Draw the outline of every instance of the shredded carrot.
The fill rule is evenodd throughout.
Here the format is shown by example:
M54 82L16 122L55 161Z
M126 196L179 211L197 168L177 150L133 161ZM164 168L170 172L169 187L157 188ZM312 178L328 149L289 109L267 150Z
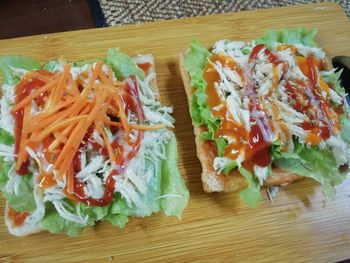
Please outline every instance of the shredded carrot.
M49 112L52 112L54 108L64 93L66 87L65 83L66 83L69 77L70 73L70 68L71 68L70 64L66 64L64 67L64 69L62 74L57 85L56 85L52 91L52 93L44 108L44 113L45 111Z
M103 128L102 128L98 125L96 125L96 128L97 130L101 135L105 143L105 147L106 146L108 151L109 157L110 160L114 160L115 159L112 147L111 146L111 142L109 142L108 137L106 134L106 133Z
M104 102L107 96L107 92L102 92L101 94L97 94L96 102L94 107L91 111L87 119L83 119L79 121L79 123L75 128L71 134L67 142L64 146L62 150L55 163L55 167L60 167L59 172L59 178L63 178L62 177L68 168L64 164L70 163L73 159L74 155L68 155L68 152L72 151L76 152L77 151L81 141L85 135L86 132L98 114L101 108L102 103Z
M114 81L113 84L115 87L120 87L124 89L125 89L129 86L124 82L118 81Z
M54 111L50 113L45 112L41 112L41 113L32 117L32 126L35 126L40 125L41 122L45 119L49 117L54 114L58 114L58 111L68 106L73 103L76 99L75 97L71 96L65 96L63 100L60 102L58 104ZM41 123L45 126L47 125L45 122L45 124ZM61 112L59 114L62 114L62 110ZM40 129L40 127L36 128L39 129Z
M123 104L120 97L118 96L117 96L114 98L118 106L119 110L120 119L127 136L130 134L130 126L128 124L127 118L125 112L123 105Z
M68 170L67 175L67 179L66 177L67 185L66 183L67 188L67 192L71 194L75 193L74 192L74 170L73 163L71 163Z
M64 175L65 175L70 166L70 165L72 162L76 153L76 150L72 148L65 152L65 158L62 163L58 173L57 178L58 180L62 180ZM61 157L62 153L62 151L60 154Z
M85 78L88 78L89 75L87 71L86 70L82 72L81 75L82 76Z
M103 83L104 82L106 84L112 84L113 80L109 79L105 73L101 70L99 73L99 77Z
M68 109L64 111L59 111L52 114L45 115L46 118L39 120L34 120L32 125L28 127L28 131L39 131L51 124L52 124L56 121L58 122L65 118L69 113L69 110L71 109Z
M38 134L39 135L35 138L37 141L41 141L42 140L51 133L58 129L65 127L70 124L75 123L81 119L85 119L89 116L85 115L82 115L78 116L66 119L58 123L55 122L54 124L49 126Z
M60 139L56 138L50 145L48 149L51 151L55 149L59 146L62 141ZM72 125L63 130L62 135L65 136L69 136L75 127L76 126ZM90 112L93 106L92 104L87 104L82 110L80 113L82 115L88 114L88 112ZM68 140L65 140L65 144L66 142Z
M20 168L23 162L27 159L28 155L27 151L25 149L26 145L26 141L29 136L29 134L28 133L24 131L27 127L29 125L30 119L31 109L31 105L26 105L24 109L23 118L22 130L20 143L19 150L17 154L17 160L15 168L18 169Z
M50 144L50 146L48 148L49 151L52 151L58 147L63 142L57 138ZM63 130L62 135L67 137L68 136L69 136L75 127L74 125L69 127L68 127ZM92 109L92 105L91 104L87 104L80 113L82 115L86 114ZM66 143L67 139L65 142Z
M102 61L98 61L96 64L92 74L91 78L90 78L88 83L84 90L83 90L81 94L82 98L86 98L93 87L97 78L102 67L103 63Z
M63 141L57 138L49 145L48 150L49 151L53 151L59 147L62 142ZM76 127L74 126L70 126L66 128L62 131L61 135L66 137L64 138L67 138L67 135L72 132L72 130ZM66 139L64 143L68 142L67 141Z
M38 71L34 71L33 73L33 77L38 78L38 79L47 83L51 81L52 79L51 77L47 76L46 76L42 74ZM56 78L57 76L57 74L53 74L53 78Z
M111 84L113 84L113 72L111 67L108 67L108 77L109 79Z
M78 96L80 94L76 81L74 81L72 76L73 75L69 74L68 79L68 85L69 83L68 87L70 87L66 89L67 93L74 96Z
M57 139L62 143L66 143L67 141L67 137L62 134L62 133L58 131L54 131L53 134L55 138L56 139Z
M22 108L36 98L43 93L47 91L55 85L57 84L57 80L52 80L37 90L36 91L25 98L13 107L12 112L15 112Z

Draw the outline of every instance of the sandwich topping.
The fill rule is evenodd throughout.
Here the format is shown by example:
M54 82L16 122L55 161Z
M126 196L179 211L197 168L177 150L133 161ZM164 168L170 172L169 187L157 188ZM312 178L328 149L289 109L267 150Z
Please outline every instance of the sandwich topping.
M174 140L174 135L167 128L173 127L172 108L160 105L157 93L151 85L155 77L149 61L139 58L134 61L145 78L134 75L118 78L111 66L101 61L79 67L65 61L56 64L52 70L41 69L22 72L18 85L3 85L4 92L1 101L1 126L9 135L14 137L14 142L11 146L1 145L0 155L10 166L7 182L3 191L15 193L26 177L30 178L33 188L35 207L33 211L15 211L11 207L8 214L16 224L23 223L37 224L43 220L49 202L63 219L83 225L92 224L88 214L83 214L81 204L85 207L109 207L118 193L134 216L145 216L159 210L160 198L187 198L187 193L167 192L161 193L161 180L163 163L167 158L167 144Z
M223 157L236 162L251 171L258 170L259 178L266 179L268 170L263 168L270 166L272 160L269 148L272 142L279 140L285 151L293 151L294 146L292 136L296 137L300 143L324 147L331 146L337 153L340 165L348 163L346 148L335 147L334 142L337 146L344 144L339 135L341 127L341 117L343 113L343 98L324 79L330 72L326 70L325 55L321 50L312 50L300 45L288 45L276 43L273 52L263 44L245 44L241 42L218 41L214 46L213 53L204 71L204 78L208 84L206 92L208 98L207 102L213 116L220 118L221 122L215 134L215 138L223 138L227 143L223 151ZM215 165L218 171L226 167ZM243 48L246 54L242 52Z
M232 176L239 173L248 180L248 188L255 197L245 201L253 207L260 197L257 190L271 174L273 166L278 166L288 171L313 178L322 183L328 195L333 195L333 186L341 182L345 177L339 171L341 166L350 166L350 142L346 132L349 122L349 112L344 90L339 84L335 70L328 67L325 54L312 39L315 32L302 29L280 31L272 31L263 38L246 43L238 41L218 40L210 51L195 40L185 58L185 67L190 74L194 91L192 101L191 115L195 125L205 125L207 129L202 135L203 140L215 141L217 155L212 164L217 173Z

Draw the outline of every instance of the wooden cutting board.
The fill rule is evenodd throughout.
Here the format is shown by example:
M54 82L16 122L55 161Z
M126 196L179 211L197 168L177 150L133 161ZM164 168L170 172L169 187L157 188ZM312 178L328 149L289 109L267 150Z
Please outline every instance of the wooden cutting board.
M267 29L289 28L301 26L318 29L317 41L323 47L329 57L344 54L350 55L350 24L342 9L334 3L324 3L202 17L136 25L68 32L5 40L0 41L0 54L22 54L31 56L43 62L60 56L73 60L104 57L106 50L111 47L120 47L130 55L151 52L155 55L158 79L161 95L165 103L174 105L179 152L179 164L191 195L189 204L180 223L177 219L158 215L143 219L131 219L125 229L118 229L107 223L99 223L96 227L87 229L78 238L42 233L24 238L17 238L8 234L3 215L0 216L0 262L138 262L160 261L167 262L210 261L221 262L294 261L332 262L350 258L350 180L339 187L336 200L325 203L320 186L310 180L305 179L282 189L274 203L270 203L265 196L256 209L247 209L237 194L207 194L203 192L200 179L201 168L196 156L193 131L190 119L184 90L180 76L177 55L180 50L188 46L192 38L196 38L209 46L216 40L226 38L241 40L249 40L262 35ZM0 200L0 209L4 211L4 201Z

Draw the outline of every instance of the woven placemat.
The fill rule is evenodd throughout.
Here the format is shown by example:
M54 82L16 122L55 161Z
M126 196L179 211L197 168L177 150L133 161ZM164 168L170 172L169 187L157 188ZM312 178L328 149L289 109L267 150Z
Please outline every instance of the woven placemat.
M99 0L100 5L106 21L106 24L110 26L139 23L168 19L174 19L178 18L199 16L222 13L233 12L244 10L248 10L264 8L276 7L309 3L316 3L325 2L327 1L313 0L270 0L266 1L252 0L182 0L152 0L148 1L140 0ZM335 0L334 2L339 3L350 18L350 0Z

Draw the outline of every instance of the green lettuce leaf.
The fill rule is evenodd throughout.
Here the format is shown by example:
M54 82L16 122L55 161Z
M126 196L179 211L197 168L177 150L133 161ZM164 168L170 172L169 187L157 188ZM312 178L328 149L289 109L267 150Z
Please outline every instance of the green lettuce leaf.
M39 225L44 229L45 229L51 233L65 233L70 236L78 236L86 226L84 225L79 224L75 222L69 221L61 217L56 210L52 207L50 207L50 208L46 210L45 216L42 221L39 222Z
M78 67L82 67L88 64L93 64L99 60L100 59L91 59L87 60L83 60L74 62L74 66Z
M121 214L108 214L104 219L105 221L109 221L111 224L120 228L124 228L127 223L128 223L129 219L128 220L128 215L120 213Z
M272 30L268 30L264 36L255 40L256 45L257 44L265 44L269 49L273 49L274 47L274 43L277 42L289 44L303 44L307 46L314 47L318 47L317 43L314 41L315 35L316 37L317 30L314 29L308 30L304 28L296 28L294 29Z
M107 50L106 63L111 66L113 70L117 77L118 78L123 78L127 77L131 75L135 75L139 78L143 80L145 78L145 74L143 70L139 68L135 62L131 59L131 57L126 54L121 52L119 49L114 48Z
M178 156L176 140L174 133L172 137L166 145L166 154L167 158L163 161L161 169L162 169L161 180L161 193L160 206L162 211L168 216L175 216L181 220L182 214L184 209L187 205L189 197L189 193L187 189L184 181L181 175L177 164L178 160Z
M145 217L150 215L153 213L158 213L160 209L160 202L159 197L161 194L161 161L162 160L158 159L154 161L146 160L146 169L153 173L153 174L147 183L147 194L140 194L140 201L137 206L133 205L129 210L129 215L140 217Z
M350 121L348 117L344 114L341 119L342 126L341 137L346 143L350 144Z
M120 193L116 193L113 201L109 207L109 211L107 215L102 220L109 221L112 225L117 226L120 228L124 228L126 224L128 221L129 211L130 209L127 204L125 200L125 199L122 198Z
M212 116L211 111L207 105L207 99L206 90L207 84L203 77L205 65L207 64L208 58L212 55L198 40L193 40L190 47L189 51L185 54L184 65L185 68L191 77L191 86L196 90L192 96L192 103L190 111L191 116L193 124L198 125L206 124L208 131L202 135L202 139L207 140L214 140L214 134L216 130L220 124L220 119Z
M332 85L335 91L339 94L344 98L345 98L346 94L346 92L344 88L340 85L340 81L339 80L342 73L342 70L339 70L341 71L330 73L332 74L323 75L324 81Z
M0 129L0 144L2 144L10 146L14 144L15 142L14 137L9 133L5 130L1 128Z
M232 171L236 168L237 168L238 165L236 161L233 161L229 163L226 167L223 172L224 174L229 175L231 171Z
M218 151L218 156L221 157L224 155L224 151L225 147L229 144L228 143L224 138L220 137L218 138L215 139L215 140Z
M81 214L85 216L86 214L89 218L89 224L94 224L95 221L97 221L101 220L108 214L109 206L89 206L83 203L80 204Z
M31 212L35 210L36 206L34 198L33 189L33 183L32 181L33 177L30 173L30 175L23 176L19 185L18 191L18 195L14 194L16 193L4 191L3 194L7 200L10 207L14 209L19 212Z
M12 165L11 163L5 162L3 157L0 157L0 191L3 191L3 189L6 184L8 180L8 174L10 169Z
M242 167L239 167L238 169L241 175L244 176L247 181L248 185L245 189L240 192L240 196L242 200L246 203L247 206L251 208L255 208L260 199L261 199L260 186L259 182L256 177L252 177L254 176L248 171Z
M52 72L57 65L60 64L57 60L52 60L48 62L44 65L43 65L42 69Z
M191 44L190 50L186 53L184 62L184 66L185 68L189 73L193 82L192 86L196 87L196 83L202 78L204 68L207 63L207 59L211 56L211 54L198 40L194 39ZM197 77L201 78L199 79L195 78Z
M306 147L296 142L298 152L294 151L293 153L282 153L280 157L274 160L274 164L292 173L296 173L302 176L311 178L322 184L324 194L326 198L333 198L335 195L335 191L334 186L339 184L346 178L346 174L339 171L335 158L330 150L322 150L317 147Z
M11 67L14 68L18 68L27 70L40 69L41 66L39 62L36 61L29 57L17 55L8 55L6 56L1 56L0 59L0 70L2 74L3 78L3 83L7 84L12 85L16 84L19 80L19 78L13 75Z

